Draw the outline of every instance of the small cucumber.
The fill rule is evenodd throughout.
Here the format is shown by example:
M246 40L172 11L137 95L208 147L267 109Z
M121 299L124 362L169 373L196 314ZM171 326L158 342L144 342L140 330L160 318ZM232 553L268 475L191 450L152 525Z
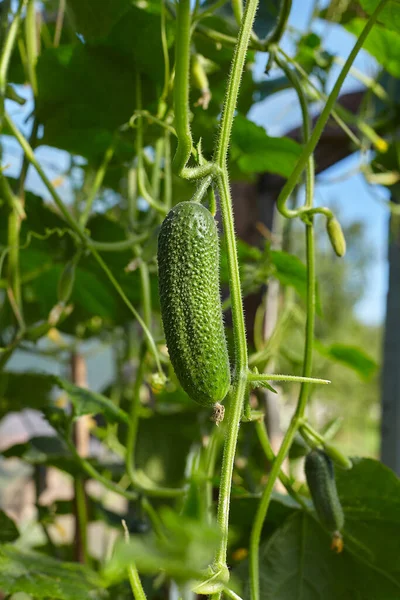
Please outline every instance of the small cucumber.
M305 472L307 482L317 514L322 525L333 535L338 534L342 529L344 525L344 513L337 492L333 463L328 455L323 451L318 449L314 449L306 456L305 463Z
M346 252L346 241L344 236L343 231L339 222L335 217L332 217L327 220L326 228L332 247L334 251L338 257L343 257Z
M170 359L177 377L183 388L193 400L204 406L212 406L225 398L230 386L230 371L228 354L223 322L219 283L219 243L217 227L214 218L204 206L197 202L187 201L178 204L169 212L161 227L158 243L159 291L160 295L161 313Z

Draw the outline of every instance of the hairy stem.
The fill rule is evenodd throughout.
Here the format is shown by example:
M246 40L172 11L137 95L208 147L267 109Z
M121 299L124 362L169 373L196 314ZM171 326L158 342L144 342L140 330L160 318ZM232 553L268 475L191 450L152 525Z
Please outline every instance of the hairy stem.
M245 391L247 383L247 363L248 359L242 299L231 196L226 163L228 148L239 91L240 83L253 24L259 0L248 0L246 6L233 59L225 100L215 158L220 171L217 181L220 196L221 210L227 247L230 291L232 300L232 312L235 352L234 379L230 397L230 402L223 457L219 495L217 518L221 533L221 540L216 555L216 565L225 566L226 560L229 520L230 497L235 454Z

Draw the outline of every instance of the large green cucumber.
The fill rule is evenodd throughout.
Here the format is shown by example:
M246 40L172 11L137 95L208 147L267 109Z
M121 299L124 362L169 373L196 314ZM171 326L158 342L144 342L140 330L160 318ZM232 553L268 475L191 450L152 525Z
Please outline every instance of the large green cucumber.
M225 398L230 385L230 371L228 354L223 322L219 282L219 243L217 227L214 218L204 206L197 202L187 201L178 204L167 215L160 229L158 244L159 289L162 319L170 358L175 372L183 388L193 400L204 406L211 406Z
M305 470L306 478L317 514L321 523L327 530L333 534L341 531L344 525L344 515L337 491L333 464L330 458L324 451L318 449L314 449L306 456L305 463Z

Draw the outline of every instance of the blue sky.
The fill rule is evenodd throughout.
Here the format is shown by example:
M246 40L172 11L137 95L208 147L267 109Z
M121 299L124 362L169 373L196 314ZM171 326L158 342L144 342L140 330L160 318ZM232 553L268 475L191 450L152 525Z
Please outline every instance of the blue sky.
M329 205L333 203L340 206L340 217L345 224L359 219L364 222L367 229L369 243L374 247L374 262L364 297L357 307L358 316L369 324L381 323L384 317L387 285L387 233L389 212L384 203L388 191L377 186L372 187L366 184L362 175L357 173L344 177L349 173L357 170L359 156L354 155L320 175L317 181L315 200L317 204ZM300 114L294 94L288 90L257 104L252 110L250 116L256 123L265 127L269 135L280 135L300 122ZM335 54L346 58L354 43L354 37L337 26L318 21L314 25L314 31L323 37L325 48ZM63 152L43 147L38 150L37 154L50 178L54 178L68 166L68 155ZM307 24L313 0L294 0L289 23L294 29L303 30ZM14 140L8 139L5 144L6 148L4 162L9 164L8 174L12 176L18 173L21 157L20 149ZM365 52L360 52L354 65L362 72L373 75L376 65L373 59ZM46 198L51 199L35 171L30 169L28 187ZM17 122L21 127L31 108L29 101L22 110L14 104L9 104L8 108L13 115L18 114ZM343 90L348 91L360 88L360 84L350 76L346 81ZM60 183L59 192L66 201L70 197L68 183ZM265 54L256 62L257 73L262 76L265 64ZM293 51L289 34L283 41L284 48L289 51ZM21 95L27 96L27 88L20 88ZM333 70L333 81L339 71L338 67Z

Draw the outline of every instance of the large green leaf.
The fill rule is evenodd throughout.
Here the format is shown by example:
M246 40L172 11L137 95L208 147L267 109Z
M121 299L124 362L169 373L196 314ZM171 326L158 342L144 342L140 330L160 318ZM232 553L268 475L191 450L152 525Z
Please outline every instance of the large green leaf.
M400 77L400 40L399 33L387 30L385 27L376 24L368 36L362 47L369 52L390 74L396 77ZM351 21L346 25L346 29L357 37L361 34L367 20L356 18Z
M297 256L281 251L271 251L271 256L272 262L276 270L273 274L282 284L291 286L295 288L300 297L305 298L307 289L307 270L306 266Z
M138 2L136 6L131 5L130 10L124 14L105 41L105 45L113 52L117 51L120 55L138 68L141 74L162 88L164 76L164 62L161 38L161 16L143 8L144 3ZM172 42L175 30L175 24L167 20L166 25L166 36L168 45ZM147 106L144 100L142 105Z
M66 262L74 256L76 249L71 230L64 220L41 198L26 191L26 219L22 220L21 229L20 271L23 288L24 310L25 323L28 327L47 320L50 312L57 302L57 287L59 278ZM95 335L102 328L124 323L131 319L131 314L118 295L107 277L92 257L85 253L81 258L76 269L75 283L70 300L73 310L69 317L58 326L65 333L75 334L78 326L81 336ZM139 271L125 273L125 268L133 259L133 250L127 249L120 252L108 252L103 256L108 266L120 283L133 305L138 306L140 301ZM109 214L94 214L86 225L93 239L102 242L114 242L126 239L126 229ZM0 208L0 244L7 246L8 207L3 204ZM0 313L0 329L4 331L16 319L6 305ZM157 308L158 296L156 276L152 274L151 279L152 305ZM15 180L9 179L10 185L15 188L16 184Z
M387 27L400 33L400 5L398 0L389 0L384 8L380 12L378 17L378 21L382 23ZM372 14L381 2L381 0L360 0L361 5L368 14Z
M48 405L51 392L54 386L54 377L37 373L30 373L2 372L0 375L0 418L9 412L17 412L26 408L30 408L40 410Z
M394 600L400 596L400 579L394 579L384 570L375 570L371 564L357 560L357 550L354 555L345 549L343 553L338 555L331 551L329 539L316 522L305 514L301 513L293 516L260 548L260 596L261 600L343 600L353 600L357 598L364 600Z
M163 536L150 535L133 539L127 544L122 541L116 544L112 558L106 566L104 572L107 582L117 582L126 576L126 569L134 560L140 573L157 574L162 570L166 574L179 581L187 581L196 579L207 566L212 563L214 551L217 545L219 537L218 528L213 524L202 523L186 518L167 508L162 508L159 512L161 519Z
M364 600L394 600L400 596L400 565L398 559L400 551L400 480L387 468L378 462L370 459L357 459L352 470L346 471L337 470L338 490L345 514L344 541L344 552L338 555L330 550L330 538L318 523L303 513L296 513L285 522L260 549L260 579L262 600L339 600L353 600L357 598Z
M4 511L0 510L0 544L8 543L15 541L19 537L19 533L17 528L14 522Z
M72 14L74 24L78 32L83 35L85 39L89 41L106 36L123 15L129 10L130 6L129 0L101 0L101 3L97 0L86 0L83 2L80 0L67 0L67 5Z
M53 389L57 387L62 389L67 393L75 411L77 417L87 414L102 414L110 422L120 421L125 423L129 420L127 414L106 397L101 394L79 387L58 377L51 375L30 372L20 373L10 371L0 373L0 416L12 411L18 411L28 408L43 410L53 405L52 396Z
M30 594L35 598L51 598L55 600L72 600L81 599L100 600L108 596L98 575L88 568L75 563L63 563L34 551L26 551L10 545L0 546L0 588L3 593L10 594L20 592Z
M260 502L260 494L254 495L237 496L233 495L231 502L230 517L230 524L235 534L235 546L247 548L248 547L253 520ZM289 496L274 492L269 507L267 517L264 522L262 532L262 540L266 539L291 515L300 509L300 506Z
M32 465L42 465L53 466L72 475L84 474L82 470L61 439L55 436L36 436L23 443L13 445L2 451L2 455L6 458L17 457Z
M73 405L76 418L88 414L103 414L108 422L113 422L118 421L128 423L129 421L127 414L113 403L111 400L100 394L84 388L79 387L61 378L55 377L55 382L67 393L70 400Z
M323 356L329 359L340 363L357 372L360 377L366 380L370 378L375 373L378 366L375 360L370 357L364 350L358 347L344 344L335 343L327 347L316 341L315 346L316 350Z
M135 459L136 467L145 473L149 479L160 485L178 486L183 480L187 456L191 446L195 441L199 441L199 428L195 413L187 412L180 414L163 414L140 420Z
M241 115L237 115L234 122L230 147L231 159L237 162L241 170L245 173L260 173L266 171L288 177L292 171L301 152L301 146L294 141L287 138L274 138L267 135L264 129L247 119Z
M269 97L276 93L290 88L291 84L285 75L273 78L269 78L265 80L256 83L255 90L255 101L261 101L268 97Z
M38 90L37 111L38 117L44 125L44 136L42 142L94 160L100 159L111 143L114 131L121 125L127 122L135 109L136 87L136 74L135 65L126 57L121 55L114 48L103 46L92 47L85 44L71 44L45 50L40 56L37 66ZM154 87L149 85L148 78L144 74L143 79L144 104L148 105L155 100ZM134 153L133 137L129 145L120 145L117 149L117 154L126 159Z
M376 571L382 571L390 580L395 581L400 591L400 564L398 560L400 553L400 480L395 473L378 461L371 459L353 459L354 466L351 470L345 471L340 469L336 469L336 475L338 491L345 515L344 541L347 548L353 555Z

